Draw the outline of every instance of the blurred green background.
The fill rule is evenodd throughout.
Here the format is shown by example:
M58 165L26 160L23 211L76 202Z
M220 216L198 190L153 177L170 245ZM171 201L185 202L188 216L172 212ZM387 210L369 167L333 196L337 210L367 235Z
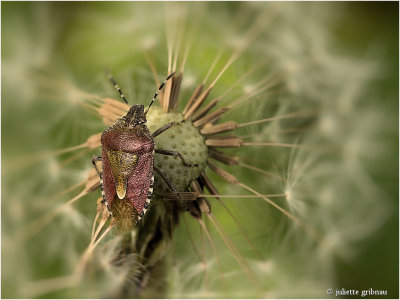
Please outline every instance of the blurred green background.
M181 109L197 84L201 82L218 53L222 55L210 77L214 78L230 53L244 42L240 39L259 17L259 35L220 79L213 92L213 96L221 95L245 72L263 61L270 62L239 84L225 100L226 104L252 89L259 80L277 72L284 71L284 87L271 95L262 95L239 111L234 112L224 119L242 122L278 115L282 112L313 106L318 112L308 131L287 136L276 133L287 127L310 125L305 121L286 121L241 131L240 135L257 134L260 141L274 140L322 145L331 151L320 154L316 151L295 153L289 149L241 148L231 152L265 170L274 171L288 179L284 186L248 170L231 167L226 169L264 194L286 192L293 182L294 203L279 203L321 231L324 237L322 242L316 243L265 202L239 199L226 200L263 257L256 257L231 219L218 204L213 204L214 213L246 258L261 283L249 292L244 270L239 267L214 229L210 228L221 256L227 287L222 289L213 252L206 246L210 270L207 284L183 225L177 228L173 249L169 256L168 291L165 297L293 297L330 298L325 289L375 289L388 291L387 298L398 298L398 221L398 100L399 8L397 2L267 3L215 2L210 3L132 2L2 2L2 116L2 298L61 297L79 298L104 297L114 284L114 271L102 269L102 258L107 259L107 251L99 251L84 284L50 293L35 293L35 280L70 275L88 243L96 206L97 192L87 196L30 237L25 237L30 225L45 214L77 194L56 195L86 178L91 158L98 150L84 153L75 161L69 161L73 154L52 155L51 151L84 143L90 135L100 132L105 128L99 117L89 113L81 104L87 98L78 91L102 97L117 97L102 71L109 67L131 102L145 103L153 93L155 84L143 52L148 55L156 67L158 78L163 78L167 69L167 42L165 37L176 23L183 32L181 43L191 45L184 73ZM243 190L226 184L216 176L212 176L221 193L244 194ZM189 222L189 229L200 249L202 237L197 225Z

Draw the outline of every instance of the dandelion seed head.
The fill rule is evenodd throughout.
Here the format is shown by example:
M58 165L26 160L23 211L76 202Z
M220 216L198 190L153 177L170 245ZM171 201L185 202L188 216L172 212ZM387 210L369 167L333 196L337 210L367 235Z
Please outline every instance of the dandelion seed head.
M61 168L59 163L57 159L53 157L51 158L50 158L46 161L47 169L49 174L49 178L53 181L54 181L58 180L61 173Z
M71 105L72 106L76 106L81 104L85 99L85 97L83 97L79 90L73 88L69 88L65 90L65 99L68 99L67 103Z
M346 141L344 141L344 143L342 147L343 157L349 165L350 169L354 161L357 160L359 155L362 151L363 150L360 141L357 140L357 138L353 138Z
M289 189L286 189L284 193L285 194L285 198L289 208L289 210L299 216L307 216L308 210L307 211L307 206L304 202L304 199L299 195L295 191L295 186L293 186Z
M293 81L290 81L286 83L286 85L289 91L293 93L295 93L299 92L299 84L297 82Z
M337 122L335 117L332 114L328 113L321 115L321 116L319 120L319 127L326 135L330 136L334 136L337 131L338 122Z
M251 84L246 84L242 86L242 91L243 89L244 94L250 94L254 93L255 89L255 86Z
M285 64L285 71L286 71L288 76L290 76L298 73L301 69L301 65L297 61L293 60L287 60Z
M326 234L319 250L320 255L321 257L321 261L329 261L333 254L334 255L339 255L342 257L346 256L349 250L346 243L344 238L339 231L331 231Z
M293 200L292 192L290 190L286 190L284 194L285 194L286 200L289 201Z
M195 74L191 74L190 72L185 72L185 76L183 81L182 84L182 88L185 89L189 89L195 86L195 85L198 81L198 79Z
M210 261L206 261L204 262L200 262L194 265L192 270L190 271L194 272L193 275L204 274L202 273L206 272L208 268L209 269L212 264Z
M334 205L335 203L335 197L336 199L335 191L329 187L325 187L321 189L319 194L320 196L321 205L328 208Z
M261 261L256 264L261 272L266 274L271 275L273 274L276 268L275 264L272 260L269 260L265 261Z
M63 215L66 220L68 220L68 224L69 226L73 226L78 229L86 226L84 219L81 214L75 207L71 206L65 206L63 210Z
M105 269L110 269L113 267L111 262L115 256L115 255L119 250L120 245L123 237L122 235L118 235L107 241L106 247L103 247L98 255L98 260L102 267L107 268Z
M23 219L25 214L25 210L23 205L24 204L18 201L14 201L7 207L7 211L9 215L12 219L19 220Z
M158 40L156 36L148 35L150 36L147 36L143 39L142 44L143 49L147 51L153 49L157 46L158 42Z
M240 36L234 36L230 41L230 45L233 49L238 50L242 50L246 48L248 44L248 42L244 37Z

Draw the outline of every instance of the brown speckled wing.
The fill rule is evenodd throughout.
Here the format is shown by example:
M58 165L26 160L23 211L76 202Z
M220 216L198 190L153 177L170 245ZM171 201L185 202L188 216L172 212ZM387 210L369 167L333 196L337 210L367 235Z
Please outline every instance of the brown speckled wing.
M138 162L134 170L128 180L128 184L126 197L134 206L139 214L142 212L149 192L151 181L153 174L153 155L155 155L151 152L142 155L139 157Z

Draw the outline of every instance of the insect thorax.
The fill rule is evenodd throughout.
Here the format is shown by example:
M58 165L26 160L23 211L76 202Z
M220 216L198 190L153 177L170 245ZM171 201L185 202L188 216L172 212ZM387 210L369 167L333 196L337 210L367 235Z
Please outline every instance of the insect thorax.
M137 154L152 152L154 148L154 141L146 124L127 125L127 120L126 116L122 118L117 120L116 123L103 132L101 137L101 141L102 147L108 150L112 150L128 152L132 153Z

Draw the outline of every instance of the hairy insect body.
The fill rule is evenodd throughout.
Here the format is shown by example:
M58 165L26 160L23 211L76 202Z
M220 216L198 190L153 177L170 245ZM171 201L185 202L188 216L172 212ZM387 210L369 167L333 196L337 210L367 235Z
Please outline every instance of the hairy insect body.
M102 183L106 205L114 216L123 216L133 218L134 224L142 218L146 211L150 202L153 189L153 164L155 143L146 125L141 123L146 121L145 117L141 118L144 112L144 107L141 105L134 105L129 111L126 116L120 119L112 126L103 132L101 137L102 151Z

